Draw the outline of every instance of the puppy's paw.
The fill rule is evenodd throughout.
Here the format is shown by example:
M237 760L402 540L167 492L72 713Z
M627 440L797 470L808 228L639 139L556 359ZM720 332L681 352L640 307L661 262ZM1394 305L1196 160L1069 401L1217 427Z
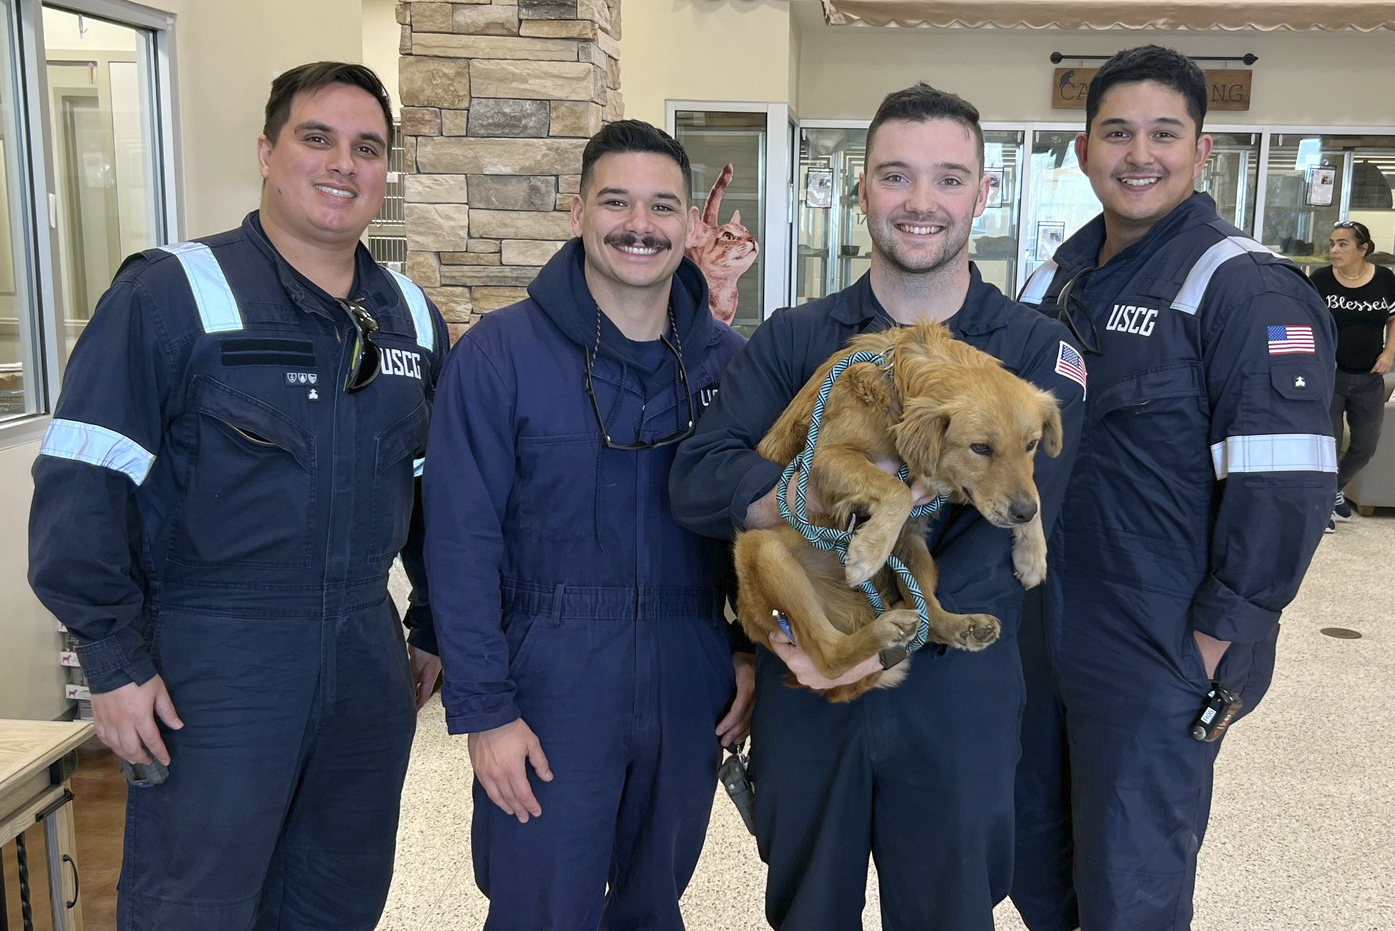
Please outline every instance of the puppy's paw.
M913 609L895 609L884 613L872 623L883 649L907 644L914 636L919 626L919 614Z
M870 579L886 565L896 540L895 534L879 533L869 525L858 530L854 535L849 546L845 567L845 577L849 587L856 587Z
M982 650L997 640L1000 633L1000 625L998 619L990 615L982 614L971 615L948 615L941 624L937 625L935 633L941 641L953 647L970 651Z
M1030 525L1014 532L1014 543L1012 552L1015 574L1026 589L1030 589L1043 582L1047 572L1047 547L1038 522L1034 521Z
M1025 589L1030 589L1040 584L1045 579L1047 571L1046 555L1043 549L1033 551L1031 547L1019 546L1013 549L1013 559L1015 574Z

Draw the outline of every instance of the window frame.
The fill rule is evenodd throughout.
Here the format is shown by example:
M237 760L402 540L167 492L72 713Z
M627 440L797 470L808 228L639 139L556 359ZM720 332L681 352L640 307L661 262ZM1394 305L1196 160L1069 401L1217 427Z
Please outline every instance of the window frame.
M48 108L48 85L42 10L47 6L77 15L90 16L150 33L153 76L150 135L154 145L155 182L159 201L158 216L170 241L183 239L183 169L179 128L176 15L126 0L64 0L45 4L42 0L7 0L14 23L14 33L5 37L11 43L20 85L16 90L17 112L26 175L18 192L11 185L11 197L18 201L28 232L25 245L32 296L29 309L32 346L28 347L25 363L35 368L26 385L26 396L38 411L0 424L0 450L40 440L48 426L60 390L67 357L57 285L58 248L54 154Z

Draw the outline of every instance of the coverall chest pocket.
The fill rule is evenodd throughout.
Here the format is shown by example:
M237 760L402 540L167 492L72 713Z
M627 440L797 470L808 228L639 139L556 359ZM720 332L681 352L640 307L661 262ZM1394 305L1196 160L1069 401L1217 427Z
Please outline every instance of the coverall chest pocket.
M523 436L518 439L519 477L513 491L518 524L521 529L534 536L553 541L570 541L594 537L597 511L601 506L597 477L598 437L593 433L561 436Z
M401 550L407 539L414 497L416 455L424 449L429 423L428 404L423 400L415 409L388 428L377 440L372 502L372 525L369 558L371 562L394 558Z
M185 477L187 491L176 517L170 561L188 566L310 568L316 488L316 452L313 434L292 418L263 401L202 374L192 381L189 404L195 450Z

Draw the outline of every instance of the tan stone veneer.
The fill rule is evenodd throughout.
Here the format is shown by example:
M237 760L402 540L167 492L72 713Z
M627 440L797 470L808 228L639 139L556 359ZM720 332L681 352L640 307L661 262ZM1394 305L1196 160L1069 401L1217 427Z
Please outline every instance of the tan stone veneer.
M570 237L568 212L586 140L605 123L623 117L619 83L620 0L411 0L397 4L398 20L402 25L400 82L402 134L405 151L405 215L408 244L407 271L440 307L455 337L482 314L520 299L538 268Z

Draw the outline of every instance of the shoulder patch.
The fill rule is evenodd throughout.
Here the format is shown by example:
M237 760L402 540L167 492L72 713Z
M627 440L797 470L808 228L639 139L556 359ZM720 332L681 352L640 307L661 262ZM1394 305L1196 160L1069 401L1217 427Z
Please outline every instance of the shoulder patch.
M1086 367L1083 357L1075 348L1065 341L1060 341L1057 359L1055 365L1055 372L1079 384L1084 392L1088 392Z

